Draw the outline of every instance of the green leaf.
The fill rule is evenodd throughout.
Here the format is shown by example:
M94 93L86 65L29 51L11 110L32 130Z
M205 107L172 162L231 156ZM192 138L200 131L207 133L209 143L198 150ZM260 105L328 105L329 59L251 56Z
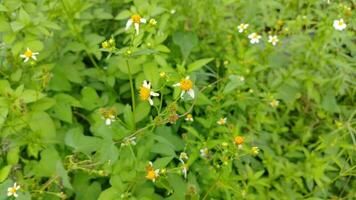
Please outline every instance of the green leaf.
M195 61L192 63L188 65L188 72L192 72L200 69L207 64L213 60L215 58L205 58L203 59L202 59Z
M36 112L34 112L31 116L30 122L29 122L31 130L36 133L38 134L43 138L51 139L55 137L56 133L56 130L54 124L52 120L47 113L40 111Z
M173 42L180 47L181 52L183 56L183 59L186 59L194 47L196 47L198 43L198 39L195 33L191 32L175 32L173 35Z
M16 32L24 28L24 25L21 23L17 21L13 21L15 22L11 22L10 25L13 31Z
M102 192L101 193L98 199L99 200L116 200L120 198L120 194L115 188L111 187L107 189Z
M135 113L135 119L136 123L139 122L144 119L149 115L151 107L149 103L147 102L141 102L137 105Z
M83 130L82 128L78 126L67 131L66 135L65 136L65 144L71 147L73 147L76 152L81 152L87 155L89 155L93 152L98 150L101 147L102 139L96 137L83 135Z
M120 20L127 19L128 20L131 16L132 15L130 11L128 10L124 10L120 12L115 18L116 20Z
M131 108L131 106L130 105L126 105L124 109L124 120L126 124L130 130L134 130L135 126L135 123L133 115Z
M2 167L0 171L0 183L4 181L5 179L6 181L6 179L10 173L12 168L12 165L5 165L7 166Z
M92 110L99 107L103 105L103 103L99 97L95 89L94 89L90 87L84 87L81 92L82 96L81 103L85 109L90 110Z
M8 108L2 107L0 107L0 131L2 127L7 118L8 114L8 110L9 112Z
M28 90L30 89L26 90L22 93L20 97L21 97L21 98L24 102L25 103L29 103L37 101L44 97L45 95L40 92L33 90Z

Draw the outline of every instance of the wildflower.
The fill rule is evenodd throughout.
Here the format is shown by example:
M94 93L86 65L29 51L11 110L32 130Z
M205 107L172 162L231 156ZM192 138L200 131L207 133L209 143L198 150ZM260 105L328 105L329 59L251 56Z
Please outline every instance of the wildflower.
M269 42L270 44L271 42L273 46L275 46L279 40L278 41L277 35L271 36L273 35L269 35L268 43Z
M200 149L200 153L201 157L206 158L208 158L209 154L209 152L208 148L204 147L206 148Z
M187 178L188 165L184 163L182 168L182 172L185 179Z
M151 91L151 86L150 82L149 82L145 80L144 79L143 84L140 88L140 96L141 100L148 100L151 106L152 104L153 106L153 99L152 101L151 96L159 96L159 93L154 93L156 92Z
M156 171L153 167L152 161L151 163L150 161L148 166L146 166L146 173L147 173L146 177L147 179L152 181L153 182L157 181L156 180L159 176L159 169L156 169Z
M275 108L279 105L279 101L274 99L270 102L270 106L274 108Z
M103 119L105 120L105 124L109 126L110 124L111 126L112 122L116 121L116 110L114 108L104 109L106 108L102 108L98 111L101 113L102 120Z
M127 137L129 138L125 138L123 142L122 141L121 146L127 146L131 145L135 146L136 144L136 137Z
M246 30L248 28L249 24L246 24L242 23L238 26L237 26L239 33L245 32L243 31Z
M220 118L217 122L217 124L222 125L226 124L227 120L226 116L225 118Z
M184 95L186 92L192 97L190 98L194 98L195 94L194 95L194 90L192 89L193 87L193 83L189 78L189 76L185 77L187 78L181 80L180 82L173 85L175 87L179 86L180 87L182 91L180 96L181 96L182 99Z
M160 72L160 74L159 74L161 78L167 77L165 76L167 75L166 72Z
M342 18L338 20L334 20L333 25L335 29L340 31L344 30L347 26L343 19Z
M109 48L109 44L108 41L103 41L105 42L102 42L101 46L102 44L102 48L106 49Z
M179 157L180 162L185 163L184 161L188 160L188 156L185 152L181 152L180 156Z
M252 44L256 44L260 42L259 41L261 38L261 36L254 32L254 33L249 34L248 37L250 39L250 43Z
M189 115L188 113L185 119L186 121L190 121L193 122L194 120L192 114L189 113Z
M239 146L237 147L240 149L242 149L242 146L244 142L244 137L240 136L236 136L234 139L234 143Z
M154 26L158 23L157 22L156 20L152 18L152 19L149 20L149 24L152 26Z
M224 142L221 144L223 147L227 147L228 145L228 143L226 142Z
M137 14L133 14L135 15L132 15L130 19L127 21L126 25L125 30L128 30L132 25L133 23L135 28L136 34L137 36L139 33L139 29L140 23L146 23L146 19L142 18L141 17L141 16Z
M170 115L169 115L168 119L170 123L174 124L179 118L179 115L175 113L174 113Z
M244 82L245 80L246 79L242 76L239 76L237 77L239 81Z
M16 181L13 186L8 188L8 191L7 196L11 197L9 196L14 196L16 199L18 196L17 192L20 188L20 185L17 185Z
M25 59L24 60L25 63L29 61L30 59L37 60L36 54L37 55L40 53L36 52L31 51L28 47L27 50L23 53L25 54L21 54L20 57Z
M253 147L252 148L252 153L254 156L258 155L259 151L259 148L255 146Z

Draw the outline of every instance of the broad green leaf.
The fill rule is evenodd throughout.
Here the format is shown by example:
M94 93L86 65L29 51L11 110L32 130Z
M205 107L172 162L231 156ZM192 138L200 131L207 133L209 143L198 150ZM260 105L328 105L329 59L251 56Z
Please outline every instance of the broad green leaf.
M200 69L205 65L212 61L214 59L212 58L206 58L198 60L197 60L190 64L189 64L187 68L188 72L192 72Z
M175 44L179 46L184 59L186 59L191 52L194 47L197 46L198 42L198 39L195 33L191 32L177 32L173 33L173 41Z

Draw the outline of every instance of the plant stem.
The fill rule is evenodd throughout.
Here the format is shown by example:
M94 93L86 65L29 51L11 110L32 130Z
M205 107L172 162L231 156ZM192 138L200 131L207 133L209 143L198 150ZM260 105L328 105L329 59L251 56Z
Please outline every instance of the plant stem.
M134 125L134 129L136 129L135 113L136 110L135 99L134 87L133 83L132 76L130 68L128 59L126 59L127 66L129 78L130 84L131 93L132 105L133 115Z

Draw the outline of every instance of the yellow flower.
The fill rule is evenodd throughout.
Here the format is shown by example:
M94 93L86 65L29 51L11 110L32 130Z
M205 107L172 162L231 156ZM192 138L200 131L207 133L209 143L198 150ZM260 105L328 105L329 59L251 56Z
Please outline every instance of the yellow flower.
M149 20L149 24L152 26L154 26L158 23L157 22L156 20L152 18L152 19Z
M258 155L259 151L259 148L255 146L253 147L252 148L252 153L254 156Z
M8 190L7 196L14 196L16 199L18 196L17 192L20 188L20 185L17 185L16 181L13 186L8 188L7 192Z
M152 162L151 163L150 161L148 166L146 166L146 173L147 173L146 177L147 179L152 181L153 182L157 181L156 180L159 176L159 169L154 170Z
M160 77L162 78L166 77L166 72L160 72Z
M159 96L159 94L152 91L151 90L151 86L150 82L149 82L145 80L144 79L143 84L140 88L140 96L141 100L148 100L151 106L152 104L153 106L153 99L152 101L151 96Z
M135 15L132 15L130 19L127 21L126 25L125 30L128 30L132 25L133 23L135 28L136 34L137 36L139 33L139 29L140 23L146 23L146 19L142 18L141 17L141 16L137 14L133 14Z
M180 88L182 91L180 96L181 96L182 99L184 95L186 93L191 96L192 99L193 97L194 99L195 95L193 88L193 83L190 79L188 75L186 78L181 80L180 82L173 85L175 87L180 87Z
M186 121L190 121L193 122L194 120L192 114L189 113L189 115L188 113L185 119Z
M29 59L37 60L36 54L37 55L40 53L36 52L32 52L28 47L25 52L23 53L25 54L21 54L20 57L25 59L24 60L25 63L29 61Z
M108 41L103 41L105 42L102 42L101 46L102 44L102 48L106 49L109 48L109 44Z
M225 118L220 118L217 122L217 124L221 125L225 125L227 121L227 120L226 116Z
M274 108L275 108L279 105L279 101L274 99L270 102L270 106Z
M235 144L240 145L242 145L244 142L244 137L240 136L236 136L234 139Z

